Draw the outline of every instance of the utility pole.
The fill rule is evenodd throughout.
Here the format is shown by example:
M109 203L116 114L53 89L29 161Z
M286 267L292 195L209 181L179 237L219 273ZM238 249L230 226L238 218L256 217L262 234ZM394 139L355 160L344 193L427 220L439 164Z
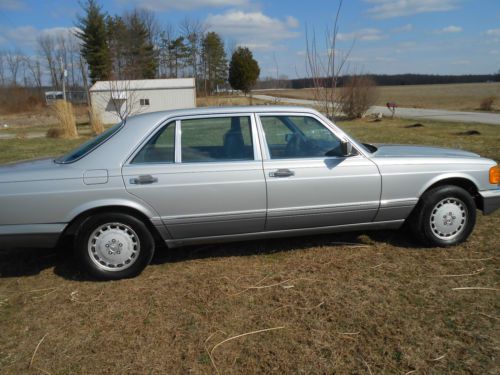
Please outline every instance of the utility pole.
M67 71L64 66L62 57L60 57L61 75L62 86L63 94L63 98L65 102L66 100L66 94L65 79L67 76Z

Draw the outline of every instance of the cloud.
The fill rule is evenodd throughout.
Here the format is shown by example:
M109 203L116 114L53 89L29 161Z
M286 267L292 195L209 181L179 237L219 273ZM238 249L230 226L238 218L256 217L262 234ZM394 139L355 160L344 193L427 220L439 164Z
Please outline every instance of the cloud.
M409 23L408 24L392 29L392 31L397 33L404 32L409 32L413 30L413 25Z
M435 31L435 33L441 34L444 33L457 33L463 31L462 27L451 25Z
M339 41L347 41L351 40L366 41L375 41L380 40L386 38L386 35L383 34L381 30L374 28L365 28L349 33L338 33L337 37Z
M283 21L279 19L270 17L260 12L245 12L236 10L232 10L223 14L209 15L205 21L211 30L219 33L224 36L232 38L240 45L245 45L252 49L269 50L274 48L276 42L286 39L298 37L299 33L290 29L298 27L298 21L294 18L290 16Z
M374 5L366 12L372 17L378 19L382 19L406 16L422 13L451 11L457 7L458 0L365 0L365 2Z
M0 27L0 44L6 45L9 40L12 44L20 48L36 49L37 45L37 37L49 35L55 37L59 35L67 36L69 32L73 33L78 29L75 27L57 27L41 29L41 30L29 25L27 26L22 26L14 28L6 28Z
M490 29L485 32L486 35L496 37L500 37L500 28L496 28L498 29Z
M148 9L154 11L164 11L173 9L180 10L191 10L201 8L233 7L245 6L249 4L249 0L119 0L123 4L133 4L141 8Z
M295 17L291 16L287 16L286 21L287 26L289 26L291 28L295 28L299 27L299 22Z
M23 0L0 0L0 10L15 11L17 11L22 10L26 8L26 5Z

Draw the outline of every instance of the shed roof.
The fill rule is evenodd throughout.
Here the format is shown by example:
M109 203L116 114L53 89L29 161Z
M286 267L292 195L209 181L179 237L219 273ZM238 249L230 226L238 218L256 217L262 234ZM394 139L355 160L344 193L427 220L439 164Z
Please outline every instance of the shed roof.
M195 88L195 82L194 78L176 78L172 79L156 79L134 80L99 81L93 84L89 91L102 91L131 90L140 90L163 89L191 88Z

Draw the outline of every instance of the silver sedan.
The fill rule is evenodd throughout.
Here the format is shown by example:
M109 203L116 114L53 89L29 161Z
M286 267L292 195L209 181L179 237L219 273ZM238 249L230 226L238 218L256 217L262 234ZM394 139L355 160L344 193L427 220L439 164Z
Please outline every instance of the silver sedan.
M417 239L428 246L451 246L465 241L474 228L477 208L488 214L500 206L500 169L495 162L466 151L415 146L360 144L312 108L255 106L182 110L146 114L128 119L62 157L9 164L0 167L0 247L54 246L64 238L73 238L76 255L84 269L96 278L116 279L138 275L151 260L156 243L163 242L170 248L194 244L344 231L398 228L407 220Z

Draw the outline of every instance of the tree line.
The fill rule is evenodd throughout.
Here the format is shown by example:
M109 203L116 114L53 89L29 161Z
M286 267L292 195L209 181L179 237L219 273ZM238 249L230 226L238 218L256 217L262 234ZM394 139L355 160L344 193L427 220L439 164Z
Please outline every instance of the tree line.
M393 75L379 74L367 74L363 75L370 78L379 86L414 85L435 84L468 83L495 82L500 82L500 71L495 74L444 75L422 74L397 74ZM295 89L310 88L314 87L314 82L313 78L306 78L288 79L286 76L279 79L268 77L256 83L255 89L267 89L280 88ZM350 80L351 75L348 74L337 77L339 87L344 86ZM331 77L329 78L326 77L321 79L324 86L330 86Z
M186 18L176 26L172 24L161 25L153 12L143 9L134 9L119 15L111 15L105 12L96 0L86 0L72 30L55 34L43 34L37 37L37 56L29 57L20 50L0 51L0 86L16 86L35 87L41 90L49 85L56 90L61 90L63 79L66 86L73 90L79 90L99 80L122 80L195 77L198 91L210 95L229 82L233 88L247 92L255 84L260 72L258 65L249 49L242 47L226 48L220 35L212 31L204 24L197 20ZM228 61L228 53L232 61Z
M135 9L122 15L107 15L95 0L88 0L84 5L84 15L78 18L78 30L76 34L82 43L81 53L88 65L91 82L106 80L121 80L192 77L196 79L198 88L203 90L207 96L229 81L233 88L247 92L256 83L260 70L249 49L240 47L233 50L231 62L228 67L227 53L221 36L207 28L204 24L196 20L184 19L176 32L172 25L161 27L153 12L142 9Z

